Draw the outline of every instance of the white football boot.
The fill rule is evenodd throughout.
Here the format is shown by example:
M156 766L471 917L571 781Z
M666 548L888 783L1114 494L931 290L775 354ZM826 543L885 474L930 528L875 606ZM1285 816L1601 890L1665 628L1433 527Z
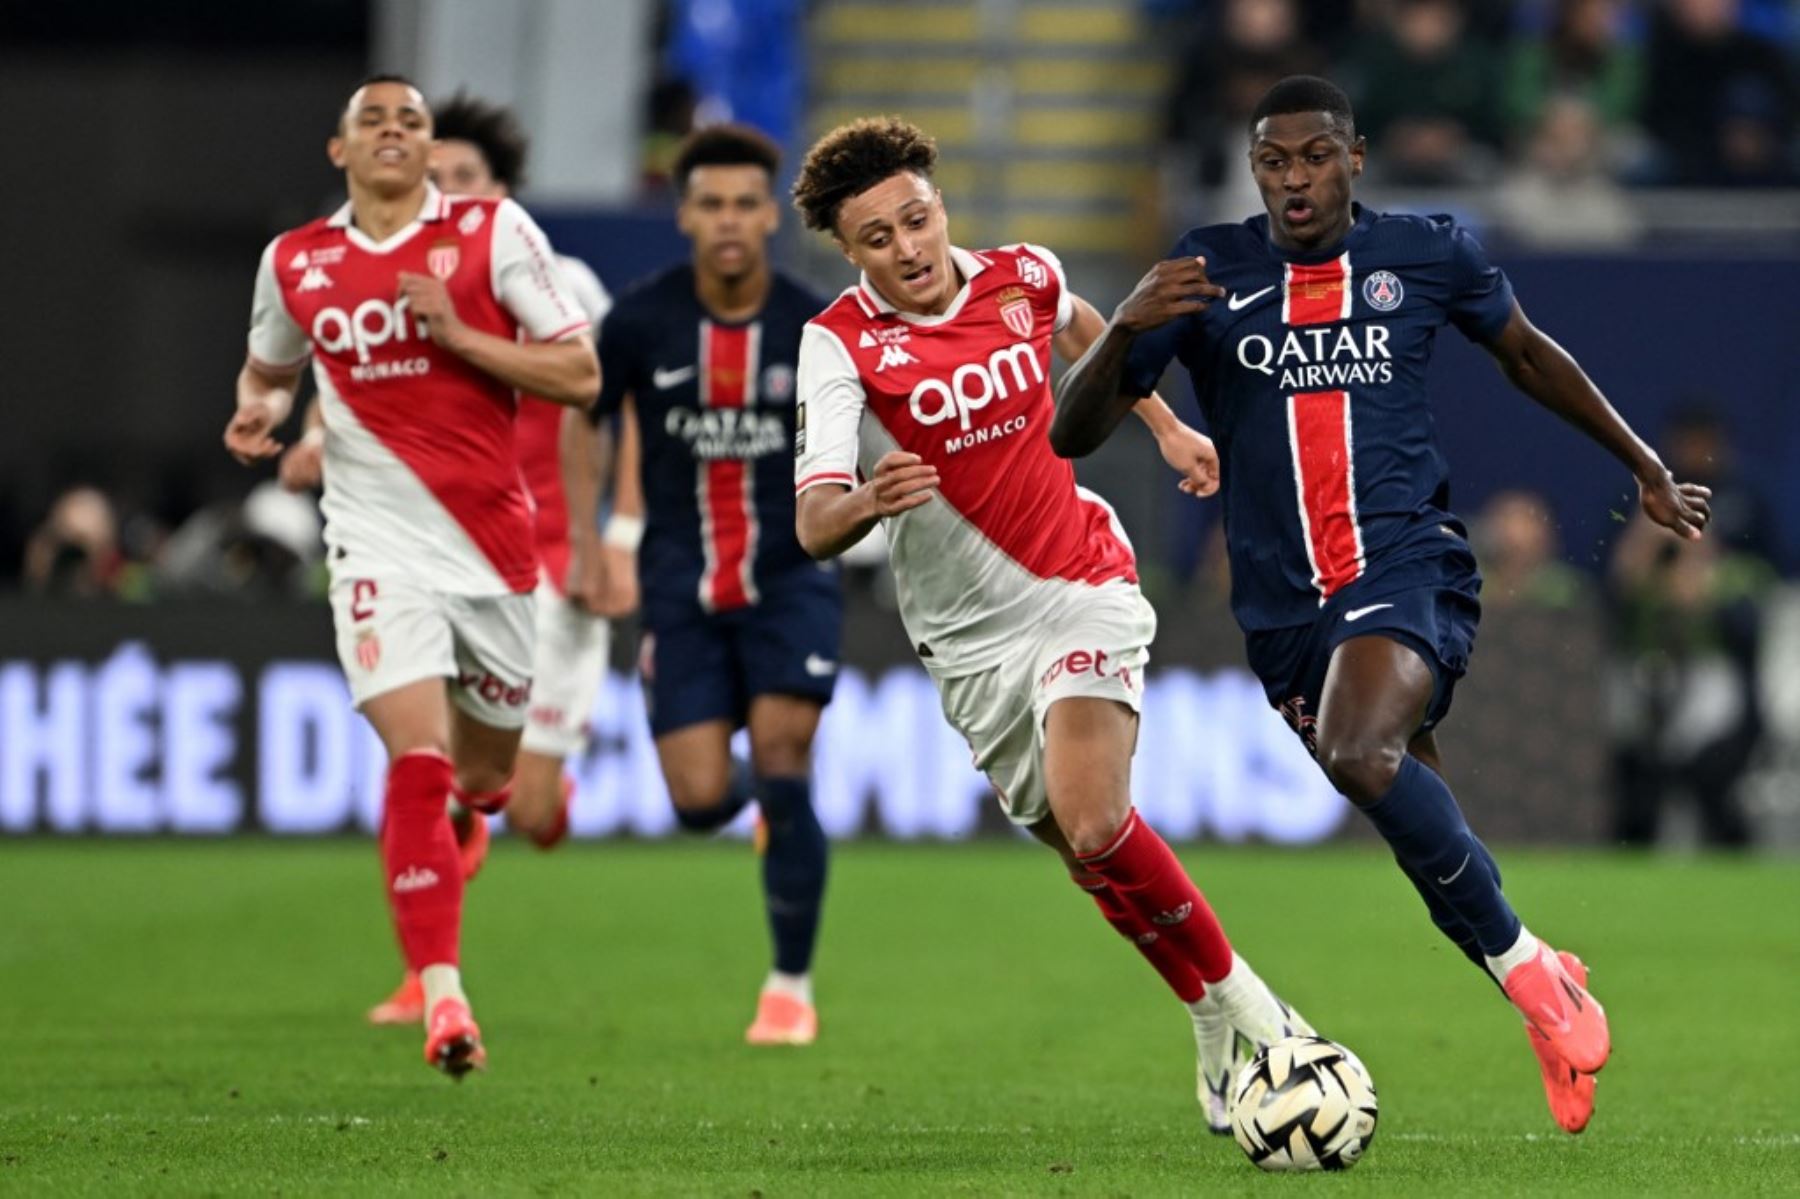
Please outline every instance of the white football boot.
M1241 957L1233 953L1233 968L1226 978L1208 985L1205 996L1188 1007L1192 1017L1198 1053L1197 1096L1210 1131L1216 1134L1229 1134L1231 1089L1240 1070L1261 1048L1284 1037L1314 1034L1313 1026L1269 989Z

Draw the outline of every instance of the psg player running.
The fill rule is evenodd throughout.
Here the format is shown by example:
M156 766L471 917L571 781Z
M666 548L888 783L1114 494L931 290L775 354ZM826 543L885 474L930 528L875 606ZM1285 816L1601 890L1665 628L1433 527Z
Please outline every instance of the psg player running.
M1049 446L1051 349L1076 358L1104 326L1099 314L1070 291L1057 258L1031 244L972 252L951 245L941 195L931 181L936 145L906 122L878 117L837 128L809 150L794 196L809 227L828 233L863 277L807 326L800 354L801 432L795 478L799 540L815 558L838 556L882 522L887 534L905 628L939 691L947 719L966 738L1010 818L1056 850L1111 925L1137 947L1190 1010L1199 1052L1199 1097L1212 1130L1228 1131L1227 1090L1244 1043L1263 1043L1310 1029L1236 956L1218 920L1171 850L1130 805L1130 770L1154 614L1139 592L1133 552L1108 505L1082 488ZM1217 485L1212 446L1153 396L1135 405L1188 491L1205 495Z
M1241 224L1192 229L1122 304L1086 357L1065 375L1051 442L1067 457L1090 453L1176 357L1188 368L1220 450L1233 608L1267 697L1300 735L1334 785L1370 819L1427 905L1436 926L1496 981L1523 1016L1555 1120L1570 1133L1585 1128L1610 1044L1605 1012L1587 991L1584 964L1533 937L1506 901L1495 861L1468 827L1442 775L1434 734L1473 648L1480 581L1462 524L1447 510L1447 468L1436 443L1424 382L1435 334L1446 323L1489 350L1519 389L1587 434L1632 469L1646 514L1680 536L1698 538L1709 520L1707 489L1677 482L1562 348L1531 324L1475 239L1450 218L1378 214L1351 201L1366 154L1345 93L1321 78L1291 77L1271 88L1251 115L1249 162L1268 211Z
M568 292L540 230L512 201L445 196L426 179L432 116L416 87L398 76L376 76L352 94L327 149L346 179L349 201L335 214L278 236L264 252L256 281L247 359L237 382L237 409L224 435L227 448L245 464L281 453L273 433L289 415L303 365L311 357L323 420L326 535L338 651L357 707L370 720L390 756L380 839L387 893L404 954L425 990L426 1060L455 1078L485 1063L485 1049L462 987L458 962L464 874L445 806L449 795L480 811L504 805L529 697L537 571L529 502L512 455L517 391L578 407L590 404L600 385L588 318Z
M809 1045L818 1033L811 970L827 873L827 842L811 801L811 742L837 679L841 600L838 573L811 562L794 539L791 465L795 436L795 367L803 324L824 306L816 295L770 265L767 244L780 219L772 191L780 154L768 138L745 126L719 125L696 132L678 151L672 174L680 199L677 222L692 244L691 261L641 282L622 295L602 327L600 353L606 381L593 417L636 413L637 439L624 422L615 509L601 545L578 544L575 573L591 578L590 554L603 555L600 586L609 612L622 615L637 593L640 552L645 639L641 659L651 732L679 823L693 832L716 831L755 799L762 819L762 885L775 958L745 1038L754 1045ZM596 452L582 421L565 421L570 479ZM748 771L733 765L729 741L739 727L747 727L752 754ZM641 485L627 459L641 438ZM621 529L641 508L643 526ZM577 518L593 521L592 499Z

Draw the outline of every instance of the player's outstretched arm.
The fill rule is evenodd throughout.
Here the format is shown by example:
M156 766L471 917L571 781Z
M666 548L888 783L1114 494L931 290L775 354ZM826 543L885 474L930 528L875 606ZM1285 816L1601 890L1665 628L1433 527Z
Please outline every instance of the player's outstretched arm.
M512 388L557 403L583 408L591 407L600 390L600 369L591 337L584 332L552 342L515 341L471 328L459 318L444 282L432 276L401 271L399 293L417 318L424 320L433 341Z
M814 559L823 561L838 556L862 540L881 519L898 515L929 502L940 481L936 467L924 462L920 455L894 450L877 462L873 478L853 488L838 484L819 484L801 492L796 501L796 536L803 549Z
M1710 490L1700 485L1677 482L1652 448L1635 433L1567 351L1531 323L1516 303L1506 324L1486 346L1510 380L1522 392L1586 434L1627 466L1639 485L1641 508L1650 519L1688 539L1698 539L1710 520Z
M1142 396L1124 394L1126 361L1136 337L1184 316L1204 311L1210 300L1224 295L1224 290L1206 279L1204 258L1182 257L1157 262L1116 310L1112 319L1061 379L1050 437L1053 450L1064 458L1084 457L1102 444Z
M250 356L240 371L236 385L236 409L224 434L225 447L241 463L247 465L279 454L284 447L272 435L290 414L301 375L301 365L277 369Z

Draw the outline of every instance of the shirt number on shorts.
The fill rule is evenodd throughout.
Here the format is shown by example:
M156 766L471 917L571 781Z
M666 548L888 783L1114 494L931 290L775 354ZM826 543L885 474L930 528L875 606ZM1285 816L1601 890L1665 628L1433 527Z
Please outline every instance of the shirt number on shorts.
M362 622L373 618L374 614L372 603L378 594L376 581L369 579L358 579L353 581L350 612L353 622Z

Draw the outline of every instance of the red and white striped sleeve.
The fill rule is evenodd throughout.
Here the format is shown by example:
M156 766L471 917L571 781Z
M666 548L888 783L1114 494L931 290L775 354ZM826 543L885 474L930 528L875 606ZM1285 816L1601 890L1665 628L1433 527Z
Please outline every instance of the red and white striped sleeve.
M861 380L849 353L836 334L816 323L809 323L803 330L798 360L795 446L797 495L813 487L830 484L853 488L855 484L860 423L866 400Z

